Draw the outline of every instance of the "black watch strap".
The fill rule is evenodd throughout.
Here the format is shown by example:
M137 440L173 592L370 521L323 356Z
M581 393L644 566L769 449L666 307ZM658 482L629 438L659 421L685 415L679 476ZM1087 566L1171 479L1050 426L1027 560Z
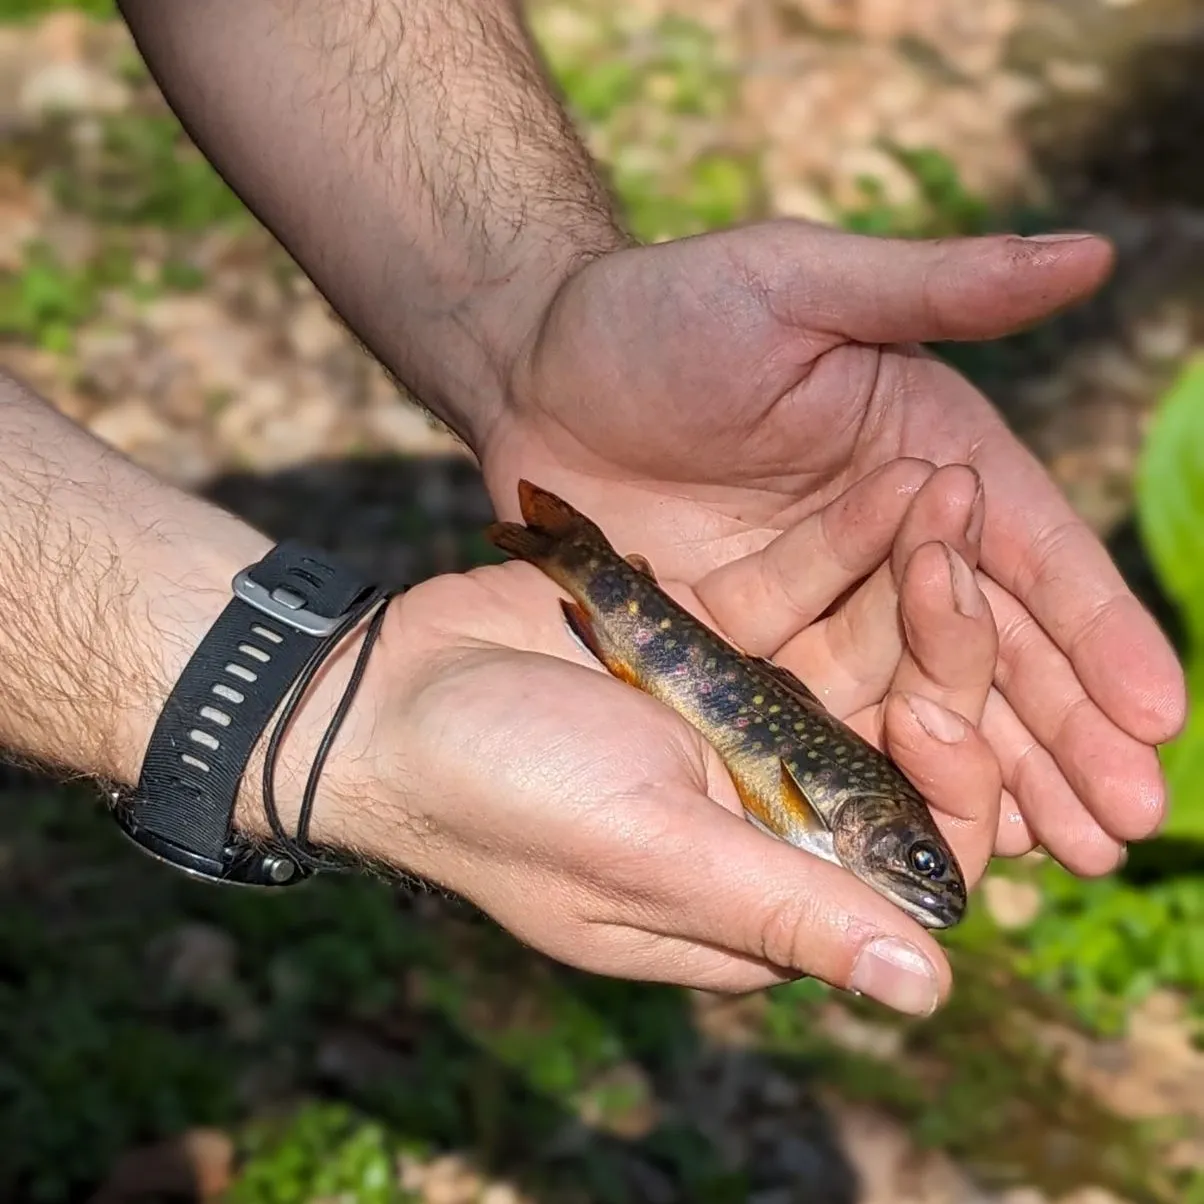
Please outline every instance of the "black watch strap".
M233 597L202 640L163 707L145 753L139 784L116 812L125 832L147 852L199 877L248 885L285 885L304 878L312 871L283 848L237 840L232 822L241 782L257 742L311 660L344 634L358 610L362 615L383 592L377 586L324 552L294 541L278 544L260 562L238 573L232 583Z

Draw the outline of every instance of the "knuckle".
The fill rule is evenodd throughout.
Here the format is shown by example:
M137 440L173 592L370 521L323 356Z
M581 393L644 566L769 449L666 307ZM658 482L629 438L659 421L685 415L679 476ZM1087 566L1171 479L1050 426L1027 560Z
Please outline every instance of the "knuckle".
M813 928L810 904L801 893L769 902L756 921L755 940L752 951L773 965L793 969L802 969L809 936Z
M1067 554L1067 549L1082 531L1082 522L1076 517L1063 520L1046 529L1035 536L1017 571L1019 589L1012 591L1021 597L1026 597L1039 582L1056 574L1060 565L1074 562Z

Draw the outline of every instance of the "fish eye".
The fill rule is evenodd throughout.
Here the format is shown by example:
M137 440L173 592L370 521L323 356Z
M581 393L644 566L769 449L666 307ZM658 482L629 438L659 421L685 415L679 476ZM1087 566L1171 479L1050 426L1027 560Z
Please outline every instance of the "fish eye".
M927 842L918 842L910 847L908 857L911 866L917 873L930 878L937 878L944 874L947 868L946 860L937 848Z

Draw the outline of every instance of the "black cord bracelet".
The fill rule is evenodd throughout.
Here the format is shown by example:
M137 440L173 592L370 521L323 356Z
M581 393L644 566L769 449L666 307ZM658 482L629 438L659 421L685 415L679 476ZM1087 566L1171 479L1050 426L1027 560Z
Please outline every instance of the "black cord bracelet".
M312 870L336 870L344 867L337 860L314 852L307 836L321 776L331 749L362 683L370 656L379 637L390 602L404 590L377 590L346 616L327 642L318 648L299 676L269 739L263 766L262 793L265 816L276 840L298 864ZM290 837L283 828L275 798L275 778L280 749L290 722L300 706L310 683L340 645L344 636L358 625L374 607L378 607L367 629L347 685L315 754L303 794L294 835Z
M114 816L124 832L147 853L197 878L230 884L276 887L297 883L319 870L345 868L312 847L309 829L322 772L363 679L371 652L376 647L390 600L404 591L374 583L323 550L285 540L256 563L238 572L231 583L232 597L200 642L161 709L145 754L137 786L115 797ZM275 794L277 766L283 740L312 682L338 647L366 619L370 619L350 679L314 755L304 789L295 830L290 836L281 821ZM263 770L262 803L270 834L260 841L234 831L237 801L251 754L278 714L268 739Z

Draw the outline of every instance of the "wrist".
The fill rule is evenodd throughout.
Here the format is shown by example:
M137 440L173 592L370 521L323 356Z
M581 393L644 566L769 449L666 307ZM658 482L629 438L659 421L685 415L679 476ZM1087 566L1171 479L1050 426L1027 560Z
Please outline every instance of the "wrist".
M560 297L580 272L596 261L633 245L632 239L616 224L601 215L587 228L564 229L532 231L505 259L476 278L465 276L457 290L459 301L437 317L432 329L380 353L382 359L441 420L447 423L479 459L522 403L529 374L528 365Z
M125 710L119 710L113 748L116 754L112 778L129 786L138 782L156 723L166 702L192 658L234 596L232 585L236 573L260 561L272 548L272 541L232 521L219 550L214 544L168 567L166 579L151 573L142 578L141 595L133 598L134 608L144 616L140 629L142 646L148 649L147 677L159 683ZM285 834L295 834L304 790L324 736L342 696L372 617L370 613L337 642L306 689L278 745L272 784L276 812ZM357 715L348 715L325 761L307 834L309 844L339 851L359 845L349 822L349 804L360 792L350 770L365 756L364 740L347 739ZM295 687L282 692L243 769L231 822L236 833L257 842L274 839L264 803L264 771L269 744ZM358 691L354 711L363 712Z

